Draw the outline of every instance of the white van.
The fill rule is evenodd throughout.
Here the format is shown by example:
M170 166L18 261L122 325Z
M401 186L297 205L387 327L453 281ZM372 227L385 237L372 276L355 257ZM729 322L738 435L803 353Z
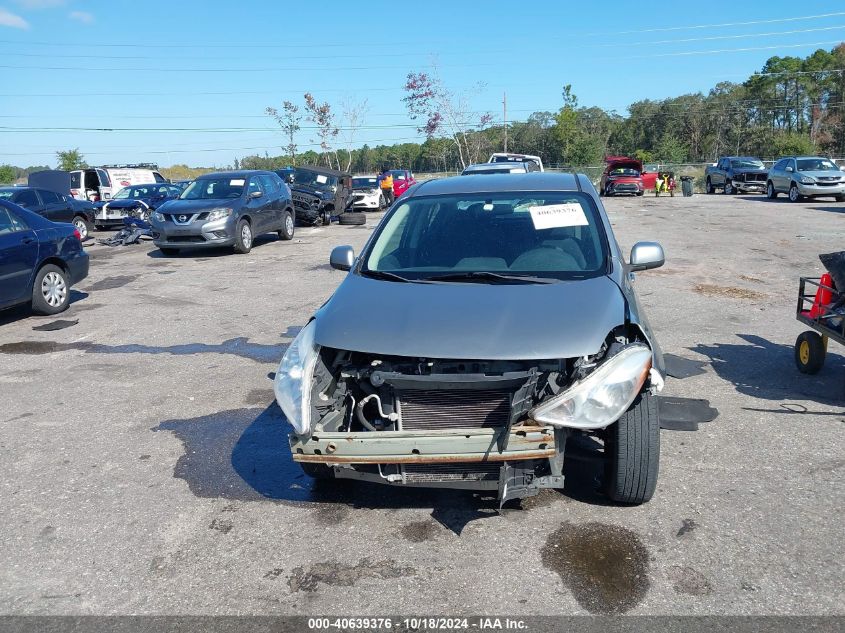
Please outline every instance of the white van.
M139 184L164 183L169 182L158 171L158 166L151 164L140 164L136 165L109 165L101 167L70 171L70 180L71 194L74 198L93 202L110 200L112 195L124 187Z

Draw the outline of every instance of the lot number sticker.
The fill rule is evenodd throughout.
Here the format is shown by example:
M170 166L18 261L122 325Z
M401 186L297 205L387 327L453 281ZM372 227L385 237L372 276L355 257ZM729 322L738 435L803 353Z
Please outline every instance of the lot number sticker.
M317 183L321 184L325 184L328 180L327 176L323 175L317 175L316 178Z
M529 209L535 230L539 230L563 227L585 226L589 224L581 205L576 203L564 203L560 204L537 206L532 206Z
M229 186L243 186L245 182L245 179L231 179L229 184L231 185Z

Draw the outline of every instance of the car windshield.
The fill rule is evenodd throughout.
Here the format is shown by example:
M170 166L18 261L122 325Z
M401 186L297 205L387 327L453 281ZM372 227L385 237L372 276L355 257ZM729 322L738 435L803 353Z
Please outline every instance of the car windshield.
M357 177L352 179L353 188L359 189L374 188L378 187L378 179L375 177Z
M737 169L765 169L763 162L759 160L755 159L734 159L730 161L730 163L732 168Z
M629 176L636 177L640 175L640 173L637 169L631 168L615 168L611 170L610 175L615 176Z
M0 189L0 199L4 199L6 200L11 199L15 192L15 190L13 189Z
M388 273L405 279L420 280L444 275L469 277L474 273L495 273L499 276L557 279L577 279L604 274L606 258L606 238L596 208L587 195L573 192L501 192L429 197L413 197L396 206L385 219L363 259L362 274Z
M295 175L295 183L297 184L306 185L318 188L329 188L337 185L337 177L328 174L324 174L308 170L301 169L297 169Z
M193 181L180 195L180 199L186 200L209 199L235 199L241 197L244 189L245 182L245 178L231 177L216 177L214 178L204 178Z
M134 199L155 196L157 191L161 187L155 186L141 186L139 187L125 187L118 191L112 198L116 200L133 198Z
M809 159L797 159L797 167L798 171L839 171L838 167L829 159L821 158L813 158Z

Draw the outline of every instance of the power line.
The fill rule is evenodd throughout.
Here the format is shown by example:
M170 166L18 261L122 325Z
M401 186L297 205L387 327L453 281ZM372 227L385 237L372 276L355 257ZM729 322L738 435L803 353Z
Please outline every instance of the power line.
M655 32L664 32L712 28L719 28L765 24L779 23L810 20L841 16L845 15L845 12L835 12L830 13L774 19L714 24L703 24L682 26L620 31L614 33L602 32L586 34L591 36L600 35L622 35Z
M786 48L801 48L813 46L821 46L835 44L840 44L841 40L828 41L788 45L779 45L759 47L751 47L724 49L679 52L655 54L628 56L627 59L638 59L657 58L676 57L700 55L745 52L768 50L778 50Z
M601 47L616 47L621 46L644 45L687 43L706 41L738 39L779 36L813 32L840 30L845 29L845 25L837 25L839 26L824 27L775 32L746 34L713 36L694 38L675 39L637 42L605 44L595 45Z

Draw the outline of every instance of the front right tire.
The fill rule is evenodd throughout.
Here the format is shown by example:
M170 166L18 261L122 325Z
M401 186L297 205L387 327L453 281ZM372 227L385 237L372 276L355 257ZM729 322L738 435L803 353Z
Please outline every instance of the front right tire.
M615 424L608 427L605 442L606 465L605 480L605 490L609 498L616 502L626 504L639 504L649 501L652 497L656 488L659 468L660 438L660 429L658 405L656 397L645 390Z

